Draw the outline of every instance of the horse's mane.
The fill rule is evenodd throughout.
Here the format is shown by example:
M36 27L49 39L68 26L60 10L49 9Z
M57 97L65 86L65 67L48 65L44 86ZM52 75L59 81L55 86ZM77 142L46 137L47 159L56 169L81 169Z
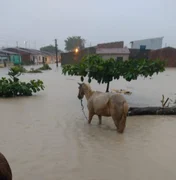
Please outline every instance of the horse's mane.
M86 87L88 90L92 91L92 89L90 85L91 84L85 83L83 83Z

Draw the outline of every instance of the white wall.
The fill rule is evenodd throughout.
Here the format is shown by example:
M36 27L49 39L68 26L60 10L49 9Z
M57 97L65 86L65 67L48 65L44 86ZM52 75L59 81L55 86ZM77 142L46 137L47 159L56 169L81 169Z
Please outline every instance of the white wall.
M145 45L146 47L146 49L151 49L153 50L162 48L162 45L163 37L160 38L146 39L145 40L133 41L132 45L131 43L131 48L134 49L140 49L141 44L142 45Z

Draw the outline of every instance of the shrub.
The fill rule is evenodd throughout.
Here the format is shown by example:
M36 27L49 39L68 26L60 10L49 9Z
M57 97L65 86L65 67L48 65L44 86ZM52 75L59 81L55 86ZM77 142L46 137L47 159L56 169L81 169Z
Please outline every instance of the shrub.
M9 78L2 77L0 80L0 97L7 97L24 96L31 96L33 92L35 93L41 90L44 90L44 85L42 81L40 80L32 80L29 82L28 83L24 82L20 82L18 76L22 75L21 74L21 71L20 73L18 68L16 68L12 67L8 73L8 75L11 77Z
M29 72L28 70L28 73L42 73L42 71L38 69L31 68Z
M51 70L52 69L48 64L45 64L41 67L37 69L39 70Z

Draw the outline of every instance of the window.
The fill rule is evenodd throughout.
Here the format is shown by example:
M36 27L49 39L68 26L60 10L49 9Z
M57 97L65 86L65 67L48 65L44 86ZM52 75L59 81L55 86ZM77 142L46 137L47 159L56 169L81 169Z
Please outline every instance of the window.
M146 45L140 45L140 50L145 50L146 49Z

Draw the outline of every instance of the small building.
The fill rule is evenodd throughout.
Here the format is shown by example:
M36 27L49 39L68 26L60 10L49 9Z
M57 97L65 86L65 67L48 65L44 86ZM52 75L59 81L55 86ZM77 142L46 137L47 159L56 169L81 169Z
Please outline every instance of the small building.
M45 63L50 64L52 64L56 62L56 54L54 53L49 52L45 51L41 51L42 55L46 56L45 57ZM58 54L58 60L60 63L60 54Z
M130 52L128 48L126 47L122 48L97 48L96 50L96 54L100 55L102 58L106 60L112 58L116 60L120 60L125 61L129 59L129 56Z
M105 43L97 44L97 48L99 49L100 48L123 48L124 46L124 42L122 41L115 41L117 42L113 42Z
M41 52L41 51L34 49L20 48L20 47L18 48L5 48L6 51L9 51L14 52L20 54L21 58L22 64L26 65L35 64L41 64L46 62L46 55Z
M164 47L166 48L162 48L157 50L152 50L149 55L149 59L152 60L156 60L158 59L166 62L166 66L169 67L176 67L176 49L172 47Z
M80 62L84 56L96 54L96 47L89 47L84 49L77 51L79 52L73 52L61 53L61 65L70 64L76 64Z
M28 51L23 49L17 48L6 48L3 50L14 52L20 54L21 58L21 61L23 65L29 65L34 63L31 58L31 53Z
M162 48L162 44L163 40L164 37L156 37L158 38L153 38L138 40L129 42L131 43L131 49L145 49L154 50Z
M0 68L5 67L7 63L8 61L9 63L9 59L8 55L7 55L0 53Z
M21 56L17 53L9 51L2 49L4 50L0 50L0 53L6 55L7 56L7 60L5 60L6 62L6 64L12 63L11 64L17 65L21 64Z
M149 50L143 49L145 50L139 49L131 49L130 47L129 52L130 50L129 58L130 60L145 59L149 59L149 55L151 50Z

